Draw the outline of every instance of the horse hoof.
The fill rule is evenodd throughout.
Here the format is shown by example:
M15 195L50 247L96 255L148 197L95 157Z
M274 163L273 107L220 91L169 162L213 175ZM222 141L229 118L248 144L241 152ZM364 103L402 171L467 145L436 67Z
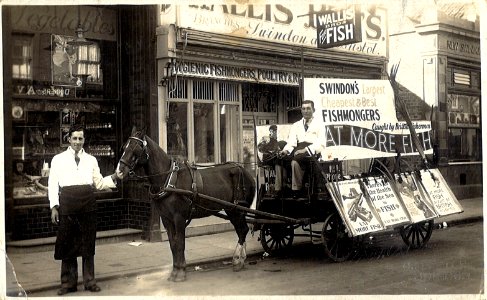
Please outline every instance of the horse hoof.
M233 265L233 271L236 272L241 271L244 267L244 262L239 262L234 264Z
M182 282L186 281L186 277L185 275L183 276L179 276L173 279L175 280L172 281L177 282Z

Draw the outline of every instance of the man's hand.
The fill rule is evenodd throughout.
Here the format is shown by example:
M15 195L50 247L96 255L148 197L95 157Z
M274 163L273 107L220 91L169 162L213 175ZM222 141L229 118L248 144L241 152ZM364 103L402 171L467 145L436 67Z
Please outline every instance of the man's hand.
M305 154L307 153L307 149L305 148L297 150L296 150L294 155Z
M279 152L279 156L281 157L286 156L290 153L289 152L288 150L283 150Z
M51 210L51 219L52 223L56 225L59 224L59 213L57 207L58 206L54 206Z

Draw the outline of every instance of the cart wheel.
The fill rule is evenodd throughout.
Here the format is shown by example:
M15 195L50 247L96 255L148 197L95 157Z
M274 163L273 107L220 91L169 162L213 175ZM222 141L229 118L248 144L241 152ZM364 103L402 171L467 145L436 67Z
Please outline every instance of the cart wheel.
M414 249L421 248L427 243L431 236L433 230L434 220L430 220L420 223L416 223L405 226L401 228L400 233L403 240L408 246Z
M336 262L341 262L347 260L353 252L354 248L353 249L354 243L353 238L349 237L347 233L347 230L343 222L337 213L333 213L327 217L324 223L321 233L325 252L329 258Z
M261 244L264 250L269 253L275 253L283 250L288 248L292 245L294 236L294 228L292 225L270 224L264 224L260 232L260 238Z

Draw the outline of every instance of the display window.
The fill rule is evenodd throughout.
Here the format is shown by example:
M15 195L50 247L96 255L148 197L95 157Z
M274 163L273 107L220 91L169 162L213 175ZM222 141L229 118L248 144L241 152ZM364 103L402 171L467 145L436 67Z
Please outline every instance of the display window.
M240 84L231 82L218 82L210 80L202 80L179 79L169 81L167 87L168 104L167 109L167 153L173 157L180 159L188 159L198 164L204 164L219 163L229 161L240 161L241 111L239 91Z
M86 151L96 157L103 175L111 174L116 166L117 150L120 149L118 131L120 105L118 91L119 68L115 68L118 62L117 40L111 35L99 35L95 38L81 40L71 28L31 28L28 20L42 13L46 15L56 15L57 11L54 7L40 11L30 7L13 7L10 12L13 20L9 27L9 52L9 57L5 60L10 64L11 82L8 97L12 111L11 116L11 129L8 133L11 138L11 158L13 199L30 199L37 198L43 201L47 198L47 183L50 165L53 156L63 151L69 146L68 137L69 127L75 123L84 125L87 137L84 147ZM66 19L76 20L77 12L83 16L88 14L101 13L105 14L104 24L116 24L115 11L90 7L84 7L77 11L75 7L69 7L64 12ZM32 202L21 201L16 203L28 204Z
M480 108L481 104L480 91L480 72L472 69L450 65L447 70L447 86L448 84L447 105L448 138L449 150L448 156L450 162L482 161L481 152L481 119Z

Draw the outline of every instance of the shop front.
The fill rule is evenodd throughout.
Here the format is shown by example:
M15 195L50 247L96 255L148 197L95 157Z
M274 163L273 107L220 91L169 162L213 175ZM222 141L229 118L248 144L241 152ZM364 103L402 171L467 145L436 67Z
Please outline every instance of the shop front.
M384 9L364 7L361 13L363 36L362 42L326 50L316 48L317 35L314 16L317 12L326 11L333 8L319 5L301 5L291 8L284 5L164 5L160 6L160 22L157 33L158 54L160 125L160 143L170 155L186 159L201 165L234 161L242 163L251 170L255 170L255 125L291 123L299 119L302 96L302 77L382 79L385 74L387 43L386 13Z
M123 119L135 123L135 119L145 120L141 113L136 113L140 108L125 99L134 95L134 85L141 80L138 75L131 77L132 86L125 84L129 75L138 71L121 63L122 59L130 61L126 52L121 52L122 44L127 48L134 43L128 33L122 40L120 32L123 27L120 22L121 16L140 15L143 10L112 6L2 6L4 58L4 92L5 164L6 233L8 240L24 240L55 236L57 228L51 224L47 187L50 166L53 156L65 150L69 144L67 136L71 124L83 124L86 130L85 150L96 157L102 174L108 175L113 173L117 165L124 131L122 127L123 112L134 117ZM98 231L106 231L126 228L147 229L150 212L150 204L124 198L124 190L121 185L118 189L97 192L98 220ZM142 107L150 104L140 103ZM151 13L156 13L153 7Z

